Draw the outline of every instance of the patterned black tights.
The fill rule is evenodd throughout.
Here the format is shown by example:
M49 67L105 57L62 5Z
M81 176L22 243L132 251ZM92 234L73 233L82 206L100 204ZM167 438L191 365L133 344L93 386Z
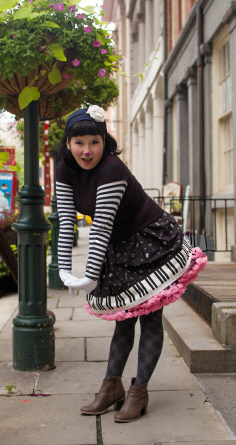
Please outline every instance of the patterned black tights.
M162 313L162 309L149 314L140 316L141 333L139 345L138 358L138 366L137 373L134 385L136 387L144 383L148 382L156 366L162 350L163 340ZM116 327L111 344L107 370L105 378L106 379L116 376L121 376L130 353L133 347L134 342L136 318L131 318L116 323Z

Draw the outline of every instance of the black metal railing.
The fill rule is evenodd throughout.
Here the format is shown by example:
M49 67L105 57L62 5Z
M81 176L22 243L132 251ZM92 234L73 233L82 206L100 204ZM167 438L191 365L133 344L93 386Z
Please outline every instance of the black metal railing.
M148 188L143 190L152 198L156 201L156 200L160 200L161 199L160 194L160 190L157 188Z
M202 249L203 251L216 252L231 252L228 229L229 211L233 209L235 198L214 198L208 197L203 199L199 197L194 196L178 198L174 198L160 196L152 197L161 207L174 216L183 229L189 236L194 247L199 246L200 238L201 236L201 241L204 245ZM217 211L223 212L224 216L224 240L225 248L219 248L217 223ZM201 227L201 231L199 231L199 223L200 205L204 210L203 227Z

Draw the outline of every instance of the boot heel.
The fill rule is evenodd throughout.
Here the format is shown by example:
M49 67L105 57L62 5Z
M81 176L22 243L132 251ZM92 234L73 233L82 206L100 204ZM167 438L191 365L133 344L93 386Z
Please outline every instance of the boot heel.
M143 408L141 412L141 415L147 414L147 410L148 402Z
M114 409L118 411L121 409L124 403L125 399L124 399L120 401L119 401L114 404Z

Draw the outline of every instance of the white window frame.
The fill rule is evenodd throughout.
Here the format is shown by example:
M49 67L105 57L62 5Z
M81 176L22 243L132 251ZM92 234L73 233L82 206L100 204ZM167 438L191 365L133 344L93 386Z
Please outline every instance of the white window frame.
M181 0L181 27L183 28L184 25L186 21L186 0Z
M222 98L223 84L227 86L227 81L231 76L231 72L222 73L222 67L221 62L223 53L222 50L228 43L228 41L230 46L230 36L228 30L228 26L226 25L217 37L213 43L212 68L212 125L213 161L213 193L220 193L233 192L234 185L233 182L233 147L232 124L232 90L231 93L230 101L226 100L226 107L222 108ZM226 142L225 132L226 130L227 121L229 121L231 128L227 135L228 142Z

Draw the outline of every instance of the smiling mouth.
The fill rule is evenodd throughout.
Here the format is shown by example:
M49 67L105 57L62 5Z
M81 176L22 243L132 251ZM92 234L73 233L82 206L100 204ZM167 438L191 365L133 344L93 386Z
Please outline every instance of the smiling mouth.
M82 158L82 161L86 163L90 163L92 160L92 158Z

